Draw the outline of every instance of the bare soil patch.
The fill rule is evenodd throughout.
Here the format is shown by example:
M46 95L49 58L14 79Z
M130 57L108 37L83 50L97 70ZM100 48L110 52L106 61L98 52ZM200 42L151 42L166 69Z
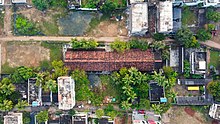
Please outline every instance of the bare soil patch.
M163 115L167 117L165 118L169 118L168 120L171 122L166 122L166 124L190 124L188 123L193 124L211 124L211 122L206 121L203 114L195 111L190 108L191 107L187 107L173 106L175 107L171 107L169 111L168 109L168 112Z
M110 37L123 36L127 36L127 29L124 27L126 27L125 20L124 18L123 20L118 22L116 21L104 21L100 23L97 27L88 34L88 36L103 37Z
M41 46L40 43L41 42L8 42L6 48L5 47L6 53L6 61L9 65L11 67L23 66L34 67L39 66L40 62L44 60L49 60L50 58L50 53L49 49L47 49ZM2 64L4 64L3 62Z

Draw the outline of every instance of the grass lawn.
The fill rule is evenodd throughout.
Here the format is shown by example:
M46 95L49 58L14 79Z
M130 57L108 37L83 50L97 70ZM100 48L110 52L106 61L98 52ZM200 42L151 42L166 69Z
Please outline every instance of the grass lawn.
M10 67L8 63L6 63L2 65L1 68L1 73L4 74L11 74L15 72L16 68Z
M58 35L59 30L57 25L56 22L43 22L43 28L44 26L43 31L43 33L46 35L50 35L48 36L53 35Z
M183 7L182 12L182 24L185 25L190 25L194 24L197 19L196 15L192 12L194 11L191 11L189 7Z
M64 42L60 43L62 42L51 42L47 41L49 42L43 41L45 42L41 42L41 46L45 47L46 48L50 49L50 60L51 62L55 60L61 60L62 58L62 46Z
M210 63L208 64L209 66L212 65L215 67L219 67L220 53L220 51L211 51L210 49Z
M3 14L1 10L0 13L0 26L3 27L4 25L4 12Z

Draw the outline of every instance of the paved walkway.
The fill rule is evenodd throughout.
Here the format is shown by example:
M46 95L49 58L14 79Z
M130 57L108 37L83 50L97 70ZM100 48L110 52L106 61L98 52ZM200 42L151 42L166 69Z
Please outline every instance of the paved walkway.
M220 44L217 43L213 41L208 40L208 41L200 43L202 44L209 47L215 48L220 50Z

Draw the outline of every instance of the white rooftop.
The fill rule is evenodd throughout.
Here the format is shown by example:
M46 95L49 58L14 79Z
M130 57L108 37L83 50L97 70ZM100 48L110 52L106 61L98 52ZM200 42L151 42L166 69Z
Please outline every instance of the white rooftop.
M61 77L58 77L58 95L59 109L66 110L72 109L75 105L75 84L74 80L71 77L65 76Z
M22 113L15 113L11 112L13 113L8 113L8 115L4 116L4 124L23 124L23 122Z
M130 12L130 33L133 34L145 34L148 30L148 6L146 2L142 3L136 3L131 5Z
M144 2L144 0L130 0L130 4L141 2Z
M4 4L4 0L0 0L0 5L3 5Z
M159 14L158 27L157 25L158 29L158 32L162 33L171 32L172 32L173 28L173 6L171 1L165 1L163 2L159 2Z
M12 3L26 3L28 1L24 0L12 0Z
M205 70L206 68L206 61L199 61L199 69L201 70Z

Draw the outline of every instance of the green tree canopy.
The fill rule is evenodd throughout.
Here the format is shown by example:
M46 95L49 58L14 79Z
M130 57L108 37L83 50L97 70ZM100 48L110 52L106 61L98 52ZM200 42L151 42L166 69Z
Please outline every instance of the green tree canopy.
M75 81L76 100L80 101L81 100L87 100L91 99L91 98L93 94L89 88L90 81L89 83L89 81L85 71L81 70L74 70L71 75L72 77Z
M180 44L184 45L186 48L194 48L199 46L199 44L195 37L194 35L193 37L193 32L191 32L189 28L185 27L182 27L182 29L178 30L176 34L175 38L179 43Z
M9 100L2 100L4 101L0 103L0 110L3 111L8 111L12 110L13 106L13 102Z
M16 23L15 27L17 32L14 33L17 33L19 35L29 35L27 36L39 35L40 31L41 30L38 30L35 24L30 21L26 18L21 15L17 15L16 19Z
M32 0L33 3L36 8L42 11L48 9L49 5L49 0Z
M23 66L19 67L16 69L16 70L11 76L13 82L20 83L26 81L30 78L32 78L36 76L32 68L27 67Z
M112 49L120 53L122 53L126 50L130 49L130 47L129 43L124 41L119 41L121 40L117 39L115 41L110 44L111 49Z
M97 117L98 118L100 119L103 115L104 117L104 110L102 109L98 109L98 111L97 109L95 113Z
M206 18L211 21L217 22L220 21L220 12L218 12L213 9L209 8L206 14Z
M40 123L46 122L49 118L48 111L44 110L46 111L42 111L37 114L36 117L37 122Z
M153 110L156 114L161 114L163 112L163 108L159 105L161 104L152 104L152 106L151 106Z
M156 41L161 41L165 40L166 36L162 33L156 33L153 35L153 39Z
M56 60L52 62L52 66L54 70L54 72L52 74L52 79L55 79L55 81L58 77L67 75L67 70L68 70L64 65L63 61L62 60L58 61L57 62Z
M72 48L75 49L93 49L98 48L96 47L100 44L98 42L93 39L87 39L89 40L83 39L80 40L74 39L71 40L72 46Z
M197 36L199 40L204 41L210 40L212 36L210 32L209 32L204 29L200 29L197 33Z
M208 83L207 88L208 92L214 96L217 101L220 101L220 91L219 93L220 85L220 81L212 81Z
M27 107L29 105L26 101L22 100L19 99L17 105L16 103L15 108L17 108L19 110L24 110L26 106Z
M12 94L15 90L15 86L14 86L9 78L3 78L3 79L0 83L0 92L2 95L6 95L7 96Z
M117 8L117 4L111 0L106 0L104 4L100 7L102 13L107 14L113 13L111 12L113 11Z
M149 45L147 41L137 39L133 39L129 41L130 48L133 49L147 50L149 47Z

